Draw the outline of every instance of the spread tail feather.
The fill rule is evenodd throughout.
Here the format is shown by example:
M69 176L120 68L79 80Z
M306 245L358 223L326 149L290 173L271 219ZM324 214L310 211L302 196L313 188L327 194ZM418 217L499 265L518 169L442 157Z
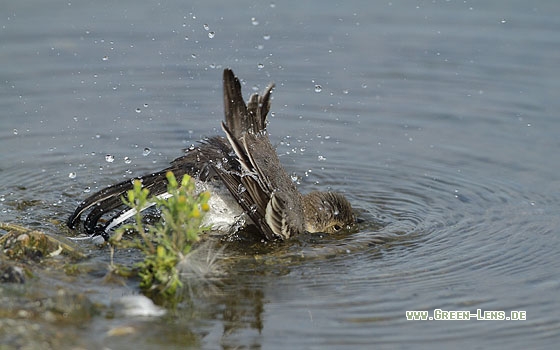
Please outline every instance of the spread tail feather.
M185 155L174 160L169 167L161 171L136 178L142 182L144 188L148 189L153 196L165 196L167 192L167 182L166 173L171 170L177 179L182 179L185 174L196 177L202 181L208 181L213 175L211 164L225 160L223 167L229 170L236 170L239 164L231 153L231 147L225 138L216 136L202 141L199 147L187 150ZM83 201L69 218L66 225L74 230L84 212L90 211L84 221L84 226L88 234L97 234L100 230L106 232L124 220L126 216L130 216L130 212L126 209L120 213L116 210L125 207L122 198L132 188L134 179L130 179L98 191ZM103 226L98 226L98 221L106 214L112 215L109 221Z
M74 228L79 221L82 214L87 210L91 209L84 222L85 231L89 234L94 234L99 220L103 215L123 206L122 198L127 192L133 188L133 180L138 179L142 182L144 188L149 189L151 194L156 196L166 193L167 189L167 182L166 175L167 171L172 170L176 176L184 176L180 169L173 169L169 168L162 171L119 183L103 189L89 197L80 204L75 211L69 218L67 222L67 227Z
M232 146L240 147L240 141L243 135L250 134L255 135L260 134L266 130L266 118L270 108L271 93L275 84L269 84L262 94L253 94L246 105L243 99L240 82L231 69L225 69L223 75L225 118L225 125L229 131L228 137L229 141L221 137L216 137L206 140L195 152L188 152L185 156L178 158L172 162L170 167L161 171L138 178L142 181L143 187L149 189L151 194L155 196L164 195L167 191L167 184L166 173L171 170L177 178L181 178L187 173L198 178L203 181L207 181L215 169L215 163L221 163L222 159L228 159L222 165L223 171L239 173L242 166L248 167L250 163L255 163L247 153L237 151L237 156L246 155L242 160L232 154ZM124 206L121 198L133 187L133 180L127 180L103 189L89 197L81 203L67 221L67 226L74 229L84 213L89 210L84 225L87 233L92 234L98 233L98 222L104 215ZM120 223L129 211L125 210L118 215L112 217L103 228L104 232ZM225 181L224 177L220 177Z

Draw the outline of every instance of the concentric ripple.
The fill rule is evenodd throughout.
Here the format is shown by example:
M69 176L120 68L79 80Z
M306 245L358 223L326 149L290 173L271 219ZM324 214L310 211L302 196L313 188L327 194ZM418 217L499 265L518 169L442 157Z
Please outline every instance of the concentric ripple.
M303 238L283 249L279 256L266 256L267 265L276 267L286 277L272 283L275 296L280 290L288 294L281 297L282 310L274 308L278 320L295 310L306 309L310 319L320 320L328 314L337 314L338 323L322 325L321 330L310 343L316 343L317 339L332 340L353 334L365 344L378 335L388 344L402 342L404 329L422 327L421 322L409 323L405 317L405 310L462 309L476 313L476 309L491 310L530 310L533 315L543 314L549 303L527 298L528 285L548 295L560 285L551 281L550 264L557 252L549 243L559 241L554 232L560 221L550 208L559 198L536 195L529 199L515 184L490 178L481 179L471 174L459 174L451 168L427 162L421 165L410 163L386 167L365 167L345 179L351 189L346 193L364 221L359 226L359 230L337 237ZM469 337L480 336L493 340L492 334L482 334L476 321L466 325L448 322L437 327L427 327L419 341L467 341ZM526 326L503 323L494 330L503 335L522 331L529 339L537 336ZM295 334L297 339L305 338L296 325L278 324L280 334ZM527 324L550 323L551 319L530 319ZM350 169L338 168L332 177L340 177ZM341 324L357 324L358 328L340 327ZM330 178L320 178L320 183L329 183ZM356 191L366 185L369 191Z

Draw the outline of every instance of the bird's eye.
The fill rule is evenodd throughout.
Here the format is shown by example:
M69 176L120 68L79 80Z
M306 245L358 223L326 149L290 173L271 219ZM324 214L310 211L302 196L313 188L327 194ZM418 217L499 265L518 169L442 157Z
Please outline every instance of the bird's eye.
M333 230L336 232L340 231L342 228L340 225L335 224L334 226L333 224Z

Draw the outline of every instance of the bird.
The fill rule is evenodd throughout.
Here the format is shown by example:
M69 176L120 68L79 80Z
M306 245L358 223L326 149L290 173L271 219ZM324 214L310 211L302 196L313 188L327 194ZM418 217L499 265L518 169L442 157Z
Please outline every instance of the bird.
M240 80L228 67L223 72L223 92L225 120L220 124L226 136L213 136L200 141L197 145L185 150L185 154L171 162L168 168L136 178L152 195L164 198L168 197L166 173L170 171L179 179L188 174L196 180L197 190L207 190L211 192L209 204L210 208L203 225L218 231L234 232L253 225L261 237L267 240L285 240L298 234L319 232L331 233L350 228L356 221L350 202L340 193L315 191L302 195L281 163L274 146L269 139L266 120L271 104L271 93L276 85L270 83L260 95L253 93L246 104L243 98ZM112 229L134 214L130 209L124 211L122 198L133 186L134 178L107 187L93 194L80 203L67 221L67 226L73 230L77 227L82 215L89 211L83 224L86 232L92 236L102 235L107 240ZM101 219L107 214L112 215L104 224Z

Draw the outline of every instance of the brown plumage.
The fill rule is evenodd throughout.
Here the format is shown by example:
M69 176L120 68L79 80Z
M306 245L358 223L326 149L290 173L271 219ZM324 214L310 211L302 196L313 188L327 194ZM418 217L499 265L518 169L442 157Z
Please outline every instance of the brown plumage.
M174 160L169 167L161 171L141 177L142 183L154 195L165 194L167 186L165 173L170 170L178 177L188 174L200 181L226 186L233 197L260 232L269 240L284 239L303 232L334 232L352 225L355 220L351 206L343 195L330 192L312 192L306 195L301 195L290 177L282 166L276 152L269 139L266 129L266 117L270 109L270 96L274 85L270 84L261 95L253 94L246 105L243 99L239 80L230 69L225 69L223 74L225 122L221 125L227 137L213 137L201 142L197 148L187 151L185 155ZM121 198L132 186L132 181L128 180L97 192L82 202L68 220L68 226L74 228L84 212L91 209L84 223L87 233L106 232L104 227L98 228L97 224L102 216L122 206Z

